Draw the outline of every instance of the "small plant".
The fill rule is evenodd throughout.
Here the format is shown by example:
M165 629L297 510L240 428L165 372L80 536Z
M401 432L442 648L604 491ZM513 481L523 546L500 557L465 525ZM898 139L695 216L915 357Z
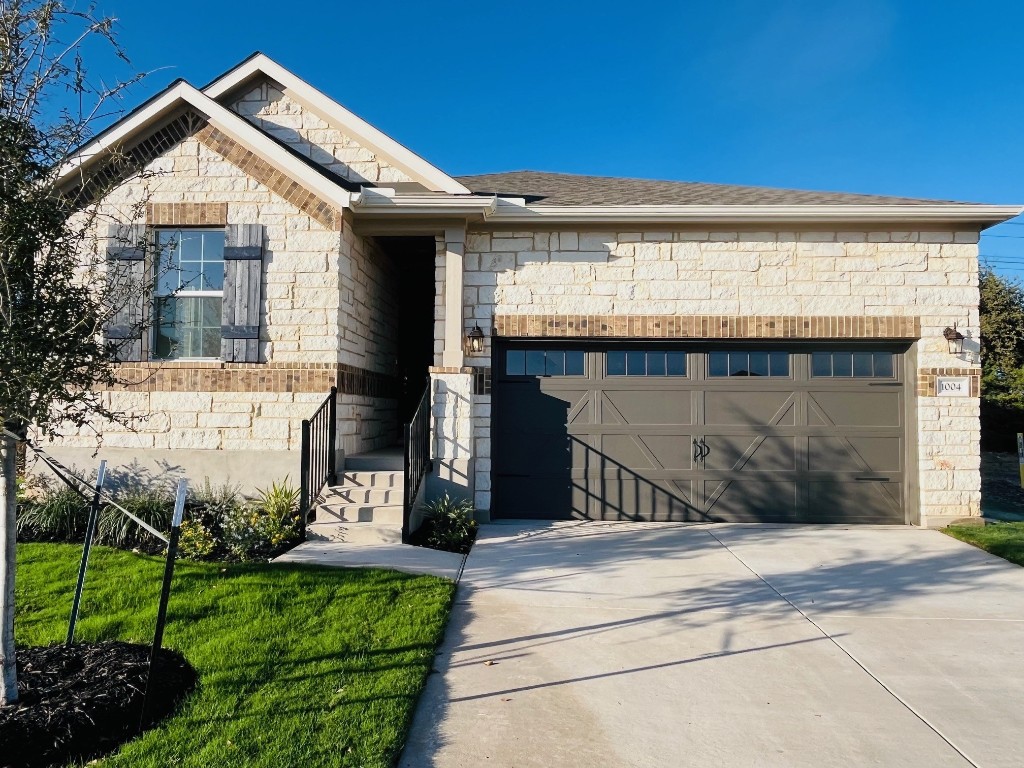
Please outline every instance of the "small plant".
M269 489L258 489L259 505L269 516L276 516L284 525L293 523L297 513L300 496L300 489L290 486L288 475L280 483L273 481Z
M474 518L474 506L467 500L453 500L447 492L441 497L424 505L424 522L414 536L414 543L430 548L459 553L468 553L476 536L479 525Z
M204 525L214 530L219 528L224 517L244 504L239 485L224 483L218 486L213 486L207 476L203 484L194 494L191 500L190 506L193 519L201 519Z
M55 490L49 489L34 501L30 501L19 507L18 511L17 528L18 536L24 540L49 541L83 541L88 521L89 505L80 495L70 488L63 487Z
M106 506L101 513L97 529L97 543L124 549L140 549L144 551L154 551L160 548L161 544L155 537L114 507ZM161 532L169 531L173 514L174 500L169 491L157 488L134 489L118 496L117 501L124 508Z
M283 524L276 513L271 513L258 504L248 504L236 508L224 516L222 523L223 542L229 554L240 560L256 560L268 558L296 538L297 534L292 519Z
M217 547L217 542L214 536L202 523L192 520L184 520L181 525L179 543L179 553L184 558L194 560L204 560L210 558L214 553Z

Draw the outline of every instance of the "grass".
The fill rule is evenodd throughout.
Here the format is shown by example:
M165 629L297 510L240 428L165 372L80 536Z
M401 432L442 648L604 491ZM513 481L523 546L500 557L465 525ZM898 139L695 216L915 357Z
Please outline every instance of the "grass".
M973 545L1018 565L1024 566L1024 522L999 522L981 526L950 526L942 530L950 536Z
M285 564L233 564L178 562L175 573L164 645L182 651L199 673L199 687L176 714L100 763L104 768L190 766L391 766L398 757L416 703L443 632L455 586L444 579L379 570L344 570ZM86 641L112 639L149 643L152 639L163 567L161 559L101 547L94 548L76 638ZM44 645L64 640L81 547L58 544L18 544L16 638L19 645Z

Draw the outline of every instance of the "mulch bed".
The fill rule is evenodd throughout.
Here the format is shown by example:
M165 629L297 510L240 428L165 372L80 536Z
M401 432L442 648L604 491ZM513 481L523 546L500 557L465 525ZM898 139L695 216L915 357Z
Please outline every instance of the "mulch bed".
M19 703L0 707L0 764L3 768L30 768L66 764L75 760L85 761L110 752L173 712L177 705L196 685L197 675L182 655L163 648L156 659L144 727L139 727L149 668L150 647L121 641L63 646L17 648Z

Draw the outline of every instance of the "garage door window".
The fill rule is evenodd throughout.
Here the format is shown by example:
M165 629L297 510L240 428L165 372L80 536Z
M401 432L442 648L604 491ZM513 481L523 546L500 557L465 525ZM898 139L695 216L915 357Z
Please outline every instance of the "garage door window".
M773 351L717 351L708 353L708 375L713 378L730 377L789 377L790 373L789 353Z
M812 376L816 378L879 378L890 379L894 378L894 370L893 353L882 351L820 351L812 353Z
M526 350L520 349L506 351L506 374L512 376L581 376L585 375L584 358L584 352L580 350Z
M623 351L609 351L606 356L606 375L611 376L687 376L686 353L681 351L651 351L633 350Z

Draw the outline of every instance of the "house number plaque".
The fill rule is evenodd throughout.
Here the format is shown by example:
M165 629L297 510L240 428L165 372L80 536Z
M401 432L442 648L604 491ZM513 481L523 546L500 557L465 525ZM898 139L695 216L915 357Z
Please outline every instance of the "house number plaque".
M970 377L938 377L936 381L936 396L970 397Z

